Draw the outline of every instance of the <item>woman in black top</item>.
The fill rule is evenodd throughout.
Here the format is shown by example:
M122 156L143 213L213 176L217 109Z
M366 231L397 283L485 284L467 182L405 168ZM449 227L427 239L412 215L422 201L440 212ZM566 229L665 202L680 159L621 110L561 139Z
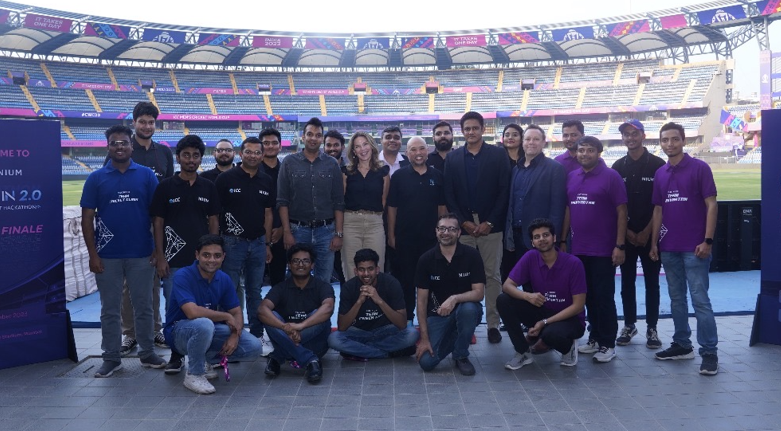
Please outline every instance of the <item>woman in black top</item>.
M510 162L511 170L518 162L523 156L522 142L523 134L522 128L516 124L508 124L503 131L503 136L502 145L507 152Z
M390 184L389 167L379 161L379 154L376 144L370 135L364 132L356 132L350 139L347 149L348 164L343 169L345 197L344 234L342 249L342 262L345 279L352 278L355 274L354 254L360 249L369 248L377 252L380 258L379 268L384 268L385 250L385 234L382 217Z

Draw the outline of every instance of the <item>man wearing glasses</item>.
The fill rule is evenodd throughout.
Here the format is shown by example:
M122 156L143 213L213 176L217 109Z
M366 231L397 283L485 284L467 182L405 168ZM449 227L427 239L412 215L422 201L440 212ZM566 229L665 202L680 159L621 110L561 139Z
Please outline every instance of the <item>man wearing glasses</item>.
M226 139L222 139L217 143L213 152L216 164L214 168L207 171L203 171L200 176L213 182L216 182L217 177L223 172L230 170L234 166L235 151L232 142Z
M231 279L220 268L226 256L223 237L209 234L199 238L194 250L195 262L179 270L174 277L172 293L166 315L165 338L172 347L188 356L188 370L184 380L185 387L198 394L211 394L217 391L208 380L219 377L213 366L220 363L227 367L227 361L220 361L224 358L230 361L254 361L259 356L261 349L260 341L255 337L247 335L243 328L243 313ZM230 377L226 371L226 379Z
M468 357L469 353L468 349L476 327L482 320L482 304L486 280L482 258L477 250L458 241L461 233L458 216L452 212L439 217L436 228L438 245L422 255L417 265L415 282L418 289L417 300L417 316L420 327L420 341L417 348L416 357L423 371L431 371L451 353L456 366L462 375L470 376L475 374L475 369Z
M261 140L250 136L241 143L240 150L242 163L218 176L216 183L219 198L222 208L220 219L220 230L225 241L226 256L222 269L229 275L238 291L240 284L240 277L243 272L250 333L256 337L263 336L263 328L257 317L257 311L261 301L261 292L265 266L273 258L265 236L271 232L273 218L271 209L274 199L273 180L260 169L263 151Z
M110 163L91 173L85 183L80 204L82 208L82 228L89 255L90 271L94 273L101 298L101 317L103 364L95 373L95 377L108 377L122 368L120 348L122 340L120 314L123 284L125 280L134 305L132 319L137 325L140 348L139 354L142 367L163 368L167 363L154 352L152 288L155 267L150 264L154 247L150 223L149 208L158 182L152 170L138 164L132 160L131 129L117 124L105 132Z
M163 283L163 289L166 305L170 303L174 275L180 269L191 264L197 241L205 234L219 234L219 216L221 209L215 184L197 175L197 170L206 147L198 135L187 135L178 142L176 148L176 158L182 170L176 175L161 182L156 189L150 210L153 219L157 272ZM171 357L165 371L168 374L175 374L182 370L182 356L173 348Z

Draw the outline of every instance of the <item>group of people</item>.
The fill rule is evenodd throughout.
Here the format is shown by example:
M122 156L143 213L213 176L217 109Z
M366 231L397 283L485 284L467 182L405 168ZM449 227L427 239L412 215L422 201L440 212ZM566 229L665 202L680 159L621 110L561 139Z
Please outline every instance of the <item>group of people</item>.
M532 354L553 349L562 354L561 365L576 366L579 353L594 354L594 361L608 362L615 357L615 344L626 345L636 333L635 262L640 256L646 280L647 347L661 348L657 331L660 260L665 263L675 326L672 347L655 354L658 359L693 359L686 299L687 283L696 312L703 374L717 373L716 328L707 294L708 266L716 215L715 186L708 166L684 154L684 128L671 122L661 128L660 138L667 164L643 148L644 127L634 119L619 128L629 153L609 170L601 158L602 142L584 134L582 122L565 121L562 136L568 150L554 161L544 156L545 132L538 126L507 125L501 146L485 144L483 116L468 111L459 121L466 144L453 150L453 128L445 121L433 126L434 152L429 153L424 139L416 135L407 141L406 156L401 154L402 132L397 126L383 129L380 149L370 134L356 131L348 140L313 117L303 126L303 149L280 160L281 132L269 127L235 147L225 139L214 148L216 168L198 173L206 146L197 135L187 135L176 144L175 157L182 169L174 174L171 149L152 140L158 110L150 103L139 103L134 110L134 130L117 125L107 129L107 165L88 176L81 200L84 236L100 293L103 363L94 376L107 378L122 367L121 357L138 345L141 365L179 373L187 356L186 388L202 394L214 393L215 367L268 355L265 372L270 378L279 375L284 363L303 369L310 384L322 379L321 357L331 348L353 361L414 355L423 370L431 370L449 355L462 375L475 374L468 349L485 308L488 342L501 343L501 321L517 353L505 366L512 371L532 362ZM621 266L625 325L617 339L614 267ZM334 269L343 272L335 332L330 326L336 303L331 281ZM161 281L166 304L165 327L156 315ZM172 348L168 363L154 352L155 344ZM263 298L261 291L267 268L271 289ZM588 343L578 345L589 321ZM246 306L249 334L244 329L243 310ZM264 349L264 332L271 344Z

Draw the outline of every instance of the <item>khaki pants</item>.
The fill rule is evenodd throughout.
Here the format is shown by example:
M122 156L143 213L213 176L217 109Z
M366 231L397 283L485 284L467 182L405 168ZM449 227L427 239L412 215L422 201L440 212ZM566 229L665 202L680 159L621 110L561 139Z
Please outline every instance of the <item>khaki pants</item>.
M385 255L385 235L383 224L382 215L377 213L365 212L355 212L345 211L344 216L344 224L343 229L344 233L343 244L341 252L344 277L347 281L355 276L354 270L355 266L354 261L354 257L356 252L361 249L368 248L376 251L379 256L379 261L378 265L381 271L384 269Z
M121 322L122 334L131 338L137 339L134 322L134 312L127 284L125 281L122 290L121 317ZM152 302L154 317L154 330L153 335L162 330L162 321L160 311L160 294L161 288L160 279L155 270L152 292Z
M488 328L498 328L500 324L500 319L496 304L497 298L501 292L502 283L500 270L501 266L503 251L503 233L498 232L477 238L464 234L460 235L460 243L476 248L479 252L483 261L486 279L485 294L486 319ZM474 222L479 225L478 215L474 215Z

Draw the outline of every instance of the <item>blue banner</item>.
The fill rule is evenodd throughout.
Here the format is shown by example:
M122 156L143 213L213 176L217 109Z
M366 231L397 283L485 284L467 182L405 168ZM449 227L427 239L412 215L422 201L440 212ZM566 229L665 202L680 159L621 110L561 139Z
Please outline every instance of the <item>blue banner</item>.
M589 26L590 27L582 27L552 30L552 37L555 42L564 42L583 39L594 39L594 32L593 28Z
M177 31L153 29L145 29L144 31L143 40L157 42L166 43L181 44L185 43L186 33L181 31Z
M373 49L386 50L390 48L392 42L391 38L385 37L379 37L375 38L356 38L356 50Z
M64 267L62 204L62 185L60 145L60 125L58 121L35 120L0 120L0 135L4 137L0 142L0 275L0 369L16 366L65 358L68 354L68 335Z
M722 7L715 9L696 12L701 25L713 24L746 18L746 14L742 6L737 5L735 6Z

